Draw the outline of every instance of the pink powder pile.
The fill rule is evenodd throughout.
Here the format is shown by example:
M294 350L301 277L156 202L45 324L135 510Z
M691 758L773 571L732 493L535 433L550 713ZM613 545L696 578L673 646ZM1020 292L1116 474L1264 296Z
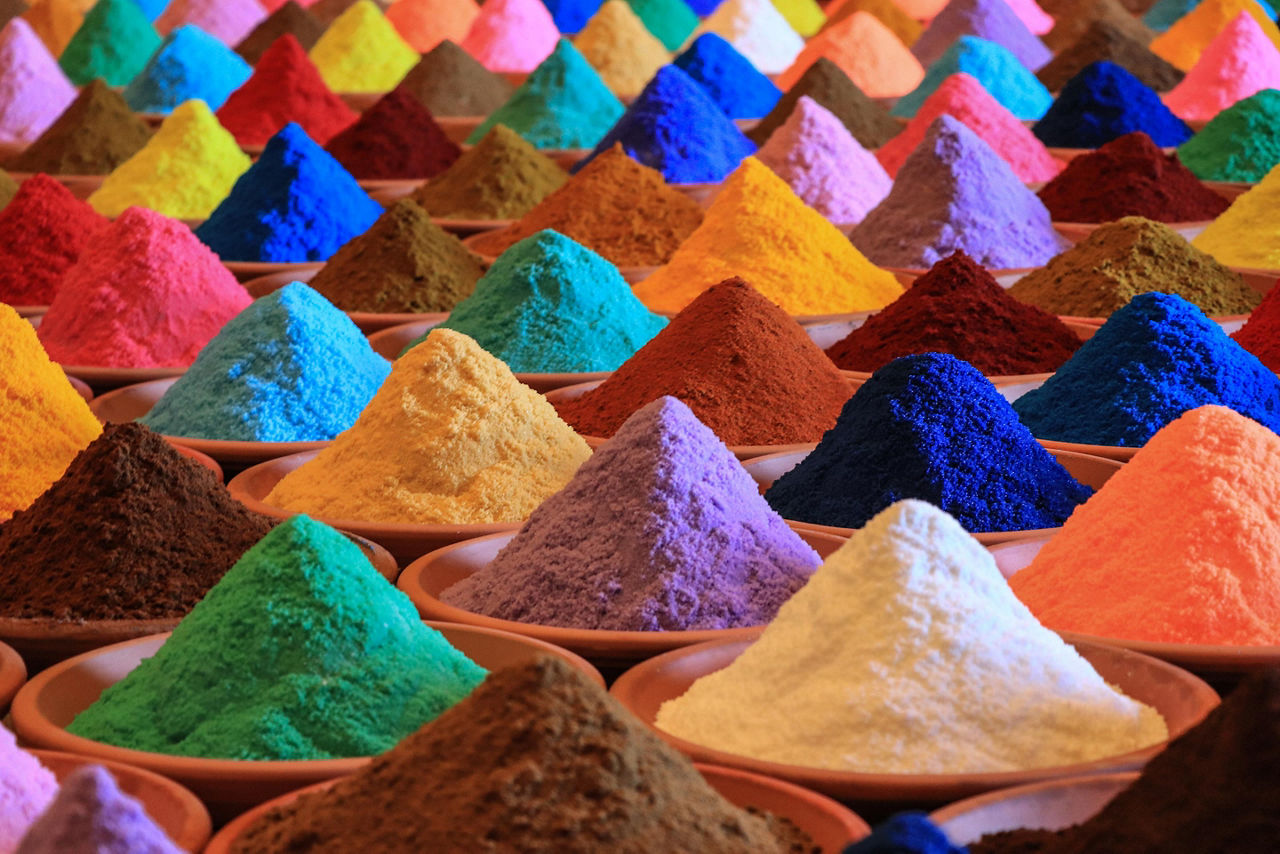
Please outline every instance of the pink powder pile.
M1007 4L1032 34L1042 36L1051 31L1055 24L1054 18L1047 13L1033 0L1006 0Z
M487 0L460 46L489 70L501 73L527 73L536 68L556 47L560 34L549 12L540 0Z
M1211 119L1224 109L1265 89L1272 88L1280 89L1280 53L1249 12L1241 12L1210 43L1180 84L1164 96L1164 103L1181 119L1194 121Z
M46 47L24 19L15 16L0 32L0 145L12 147L24 146L35 140L75 99L77 92Z
M193 24L231 47L238 44L268 15L267 9L256 0L174 0L155 21L156 30L165 35L182 25Z
M757 158L779 175L804 202L836 225L856 224L890 192L892 181L874 155L861 146L837 117L808 96L801 96L786 122L773 133L757 154Z
M978 80L966 73L957 73L947 78L924 102L915 116L903 131L878 150L877 157L889 175L895 176L910 154L924 138L929 127L938 116L947 113L965 124L1010 165L1019 179L1025 183L1048 182L1065 168L1065 163L1053 157L1028 128L985 90Z
M37 332L51 359L65 365L117 367L186 367L225 323L251 303L251 297L211 251L183 223L146 209L131 206L111 225L88 242L76 264L68 270Z
M31 823L47 808L59 788L54 775L46 769L30 754L18 748L14 736L4 727L0 725L0 854L12 854Z

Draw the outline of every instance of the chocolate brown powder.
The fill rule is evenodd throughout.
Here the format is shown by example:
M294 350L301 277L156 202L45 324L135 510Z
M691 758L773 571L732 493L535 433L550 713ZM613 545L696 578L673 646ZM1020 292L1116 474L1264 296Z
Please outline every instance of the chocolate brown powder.
M490 71L452 41L444 40L422 57L396 87L416 97L434 116L465 117L485 117L499 108L511 97L515 89L506 79Z
M825 58L819 58L792 86L758 125L745 134L759 146L763 145L772 133L789 118L800 97L807 95L836 116L863 147L872 150L878 149L901 131L902 127L890 114L887 108L868 97L836 64Z
M139 151L150 140L151 132L147 125L133 113L119 93L113 90L101 79L95 79L82 89L77 97L49 128L24 151L7 164L8 169L19 172L42 172L52 175L105 175Z
M262 55L282 34L292 34L303 48L309 51L324 32L325 25L310 12L292 0L288 1L260 23L235 47L235 51L248 63L255 66Z

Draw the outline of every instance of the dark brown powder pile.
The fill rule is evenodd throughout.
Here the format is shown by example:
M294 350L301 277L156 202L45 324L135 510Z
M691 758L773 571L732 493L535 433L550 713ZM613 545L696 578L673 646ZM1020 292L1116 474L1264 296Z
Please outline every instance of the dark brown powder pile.
M878 149L901 131L902 127L889 113L887 108L869 98L836 64L825 58L820 58L799 78L758 125L746 134L758 146L764 144L772 133L786 121L801 96L808 96L834 114L862 146L870 150Z
M73 460L65 474L26 510L18 512L0 528L0 616L15 618L47 618L64 621L178 618L184 616L249 548L271 530L273 520L250 511L234 500L210 470L178 454L164 439L144 426L130 423L111 425Z
M9 162L6 168L19 172L44 172L51 175L105 175L139 151L150 139L151 131L143 121L134 114L120 94L114 91L101 79L96 79L81 90L77 97L49 128L22 153Z
M1147 46L1154 38L1156 34L1124 8L1120 0L1075 0L1070 4L1070 14L1055 15L1056 21L1054 28L1042 38L1044 43L1057 53L1064 50L1076 42L1095 21L1106 21L1139 43Z
M386 854L513 852L569 854L689 852L704 854L756 854L813 850L791 829L733 806L708 786L689 761L648 731L614 699L562 661L545 657L492 673L471 695L361 770L324 791L304 797L257 820L231 845L234 853L264 852L375 851Z
M235 47L235 51L251 65L255 66L262 55L282 34L292 34L305 50L309 51L324 32L325 26L309 11L292 0L288 1L260 23Z
M22 15L27 11L29 7L25 0L0 0L0 29L14 18Z
M1152 89L1162 92L1172 89L1183 79L1184 73L1152 52L1126 28L1111 20L1099 20L1091 23L1078 39L1056 56L1037 73L1037 77L1052 92L1057 92L1075 75L1094 62L1108 61L1123 67Z
M326 27L330 24L344 12L358 1L356 0L320 0L309 7L309 12ZM390 0L372 0L381 11L385 12L390 4Z
M458 238L432 223L428 214L411 199L402 199L382 215L372 227L340 248L310 282L311 286L341 310L352 312L402 313L447 312L470 295L484 270L481 260L464 246Z
M445 170L462 155L459 146L447 137L428 110L411 95L401 90L393 90L385 95L364 112L356 122L330 139L324 148L357 179L374 180L431 178Z
M416 97L433 115L455 117L486 117L505 103L516 89L506 79L488 70L478 61L452 41L444 40L422 57L396 87Z

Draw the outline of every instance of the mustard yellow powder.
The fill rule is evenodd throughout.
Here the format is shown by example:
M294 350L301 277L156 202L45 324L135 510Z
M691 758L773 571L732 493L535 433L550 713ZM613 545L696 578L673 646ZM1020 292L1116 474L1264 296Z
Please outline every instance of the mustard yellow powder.
M1209 43L1242 11L1246 11L1254 18L1271 41L1280 49L1280 31L1255 0L1204 0L1148 46L1151 51L1181 70L1188 71L1194 66Z
M1266 269L1280 269L1280 165L1270 171L1259 184L1235 199L1232 205L1191 242L1193 246L1211 255L1218 261L1226 266Z
M774 7L779 11L790 26L798 33L807 38L816 34L822 29L826 22L827 18L821 8L815 0L772 0Z
M612 92L618 96L627 97L638 95L655 73L670 61L670 56L663 44L647 28L625 0L608 0L589 21L574 41L575 46L595 69Z
M748 157L726 181L707 212L700 227L677 249L669 263L635 286L633 291L652 311L679 312L708 287L733 276L747 277L755 288L792 315L830 314L878 309L897 298L904 290L891 273L872 264L823 216L800 200L784 181L754 157Z
M543 397L518 381L506 366L462 333L438 329L394 363L392 372L358 420L312 460L283 478L265 500L275 506L316 516L364 521L434 524L518 522L567 483L590 454L589 446L560 417Z
M54 57L59 57L70 40L81 25L84 11L76 0L36 0L22 16Z
M419 55L400 35L372 0L358 0L333 22L311 49L309 56L329 88L336 92L384 92L394 88L419 60Z

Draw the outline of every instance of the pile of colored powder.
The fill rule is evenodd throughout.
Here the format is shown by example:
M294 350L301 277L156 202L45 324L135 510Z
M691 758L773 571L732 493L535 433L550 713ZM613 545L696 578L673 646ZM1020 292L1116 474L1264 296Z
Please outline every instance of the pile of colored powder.
M1193 137L1178 148L1177 159L1201 179L1208 181L1259 182L1280 160L1280 90L1266 89L1226 109L1215 117Z
M487 116L506 103L516 89L502 77L491 72L451 41L445 40L424 55L397 87L413 95L435 116L454 116L480 117Z
M287 1L257 26L235 47L236 52L251 65L256 66L265 52L277 39L286 34L290 34L297 40L304 51L310 49L324 31L324 27L309 11L292 0Z
M160 15L170 4L170 0L134 0L147 18L154 22ZM269 5L273 2L279 2L279 0L267 0L264 6ZM87 0L77 0L75 1L84 4Z
M95 854L106 851L127 851L139 854L182 854L182 849L176 846L153 820L139 801L123 792L109 772L98 764L79 767L62 781L56 796L46 811L31 825L15 854Z
M1000 45L972 36L960 36L940 59L929 66L923 80L917 88L900 98L891 111L893 115L908 118L914 116L924 102L946 80L957 73L966 73L975 79L1010 112L1021 120L1035 120L1041 118L1054 100L1040 81L1008 51Z
M636 96L649 80L670 58L667 50L659 40L649 32L625 0L607 0L574 41L575 46L587 61L594 67L610 90L620 97Z
M98 0L85 17L82 24L59 57L59 64L70 80L77 85L86 84L95 78L101 78L113 86L125 86L143 69L148 59L161 45L161 38L133 0Z
M1245 324L1231 336L1236 342L1259 358L1261 362L1269 368L1280 373L1280 292L1273 288L1251 314Z
M291 122L272 138L257 161L238 179L227 197L194 233L223 260L286 263L327 260L339 247L371 226L383 210L336 160L311 140L300 126Z
M1073 764L1123 754L1167 740L1168 730L1159 712L1112 689L1079 653L1044 626L1014 597L990 554L946 513L920 500L895 502L830 556L754 642L725 668L697 679L680 698L662 704L655 724L669 735L742 756L802 766L873 773L946 774L1017 770Z
M781 90L722 38L714 33L706 33L694 40L686 50L675 58L673 63L700 85L731 119L761 118L771 111L782 96Z
M560 188L507 228L482 234L470 244L477 252L498 257L512 245L548 228L580 243L619 267L639 267L663 265L703 220L703 209L687 195L665 185L660 173L629 158L619 144L596 157Z
M776 0L775 5L788 23L797 33L806 38L812 37L822 30L827 20L821 6L814 0Z
M419 54L427 53L446 40L457 42L465 38L479 12L479 7L474 0L450 0L443 2L436 0L397 0L386 10L386 18L405 42Z
M1192 121L1211 119L1224 109L1260 91L1280 87L1280 52L1249 14L1241 12L1208 46L1182 83L1165 96L1165 104L1181 118Z
M367 339L346 315L305 284L295 282L258 299L235 317L205 346L190 367L139 421L166 435L204 439L258 442L303 442L328 440L351 426L390 372L389 364L372 350Z
M1280 267L1280 222L1274 215L1276 199L1280 194L1280 171L1273 167L1260 183L1234 200L1229 208L1192 241L1194 246L1214 256L1218 261L1232 266L1259 269L1272 269Z
M553 21L559 31L566 35L578 33L602 4L602 0L543 0L544 4L552 16Z
M455 307L440 327L465 334L517 373L580 373L615 370L668 324L666 320L645 308L613 265L589 249L554 231L541 231L506 250L476 284L473 293Z
M501 107L489 115L466 139L469 144L475 145L496 125L505 125L539 148L558 149L588 148L595 145L624 113L625 108L583 56L566 40L561 39L547 56Z
M1028 69L1035 71L1045 65L1053 56L1049 48L1032 33L1004 0L951 0L933 20L910 49L922 65L928 66L937 61L960 36L966 35L978 37L1005 47Z
M1166 107L1159 95L1123 68L1110 62L1102 61L1088 66L1065 85L1058 97L1033 129L1034 134L1048 146L1068 148L1095 148L1126 134L1141 130L1159 146L1177 146L1191 137L1191 129Z
M220 107L231 93L242 85L252 74L250 66L222 42L193 25L185 25L170 33L143 69L124 90L124 96L131 108L139 112L167 113L184 101L195 98L202 100L212 109Z
M568 180L568 174L556 163L540 153L528 142L503 124L493 126L473 148L466 152L448 169L416 190L411 197L434 217L479 220L520 218Z
M770 0L724 0L703 22L694 34L713 33L721 36L763 73L771 75L780 74L792 64L805 46L804 39L790 27L786 20Z
M76 98L76 90L25 20L19 18L10 21L0 32L0 144L24 147L41 135Z
M577 168L618 144L635 160L660 172L669 183L718 183L737 168L744 158L754 153L756 148L698 84L675 65L664 65L652 78L614 126L609 130Z
M0 169L0 210L7 206L11 201L18 189L18 184L8 173Z
M61 54L82 23L83 13L75 0L37 0L20 18L28 24L50 53L55 57Z
M1142 14L1142 20L1145 25L1156 32L1164 32L1199 5L1203 0L1157 0L1147 11ZM1269 19L1275 20L1276 11L1270 0L1255 0Z
M355 123L329 140L325 149L357 179L419 179L433 177L452 165L461 154L461 149L448 137L425 107L408 92L398 89L386 94L362 114Z
M1048 211L998 154L962 122L945 113L933 122L922 141L899 170L890 194L854 230L850 239L873 263L903 268L926 268L959 249L988 269L1039 267L1067 247L1067 243L1053 228Z
M939 261L900 297L828 349L827 354L841 369L868 372L877 371L896 358L913 354L946 353L965 361L986 376L1003 376L1053 372L1081 346L1079 337L1054 316L1014 298L969 257L959 252Z
M152 136L147 125L134 114L121 96L99 78L86 85L67 109L23 152L8 162L7 167L17 172L43 172L54 175L105 175L137 153Z
M171 0L154 22L158 32L168 34L185 25L193 25L229 46L237 44L267 17L267 11L255 0Z
M1043 36L1052 30L1055 24L1055 19L1034 0L1010 0L1009 5L1019 19L1028 30L1038 36Z
M870 13L856 12L844 21L831 27L809 41L790 66L776 78L778 85L789 89L818 57L830 59L868 96L890 98L905 95L918 86L925 77L924 68L890 30Z
M688 42L690 36L699 24L699 15L682 0L627 0L630 7L643 23L646 29L656 37L668 51L677 51ZM798 3L807 3L817 8L812 0L794 0Z
M419 60L417 52L401 38L372 0L359 0L339 16L326 30L309 51L309 56L328 87L336 92L382 92L392 89Z
M1256 0L1204 0L1175 23L1165 32L1150 43L1151 50L1181 70L1188 71L1194 66L1213 39L1241 12L1245 12L1255 19L1262 30L1275 45L1280 49L1280 33L1271 17Z
M42 306L50 304L64 272L73 265L93 234L108 223L84 202L76 198L66 187L44 174L37 174L23 182L12 201L0 213L0 301L15 306Z
M1037 77L1050 91L1059 91L1072 78L1089 65L1101 61L1111 62L1127 70L1147 86L1159 92L1169 91L1183 79L1183 73L1147 49L1144 43L1132 37L1112 21L1096 21L1075 41L1039 70Z
M923 812L906 811L897 813L873 827L871 834L845 848L841 854L881 854L888 851L897 854L970 854L970 848L954 846L944 831L936 825Z
M728 445L770 445L817 441L832 424L851 391L850 385L799 325L741 279L731 279L709 288L597 388L559 406L560 414L584 435L609 437L635 412L656 399L668 395L681 400Z
M301 125L312 138L323 144L357 119L357 115L329 89L299 43L291 34L282 36L265 51L248 81L233 93L218 111L218 119L241 145L263 145L285 125L292 122Z
M512 73L531 72L551 54L561 37L548 10L539 0L486 0L460 46L491 71Z
M752 285L784 311L797 316L875 310L887 304L903 292L893 275L869 262L832 223L800 200L774 172L754 158L748 158L723 184L700 225L676 251L669 262L633 288L637 296L654 311L679 312L715 282L736 276L739 271L750 271Z
M836 64L825 58L819 58L804 73L797 82L790 87L772 110L746 136L758 145L762 145L787 120L801 97L809 97L836 116L862 146L868 150L878 149L899 132L901 127L890 115L886 108L865 95Z
M248 510L231 496L210 469L177 453L163 438L140 424L109 424L98 438L76 456L60 479L32 503L0 528L0 587L3 617L63 622L176 619L185 615L244 553L270 530L275 521Z
M772 135L758 153L758 159L786 182L795 195L831 222L842 225L856 224L889 193L892 181L875 157L857 142L834 115L806 96L800 99L787 121Z
M663 396L638 410L588 460L564 489L544 502L488 565L445 590L440 599L452 606L498 619L590 630L649 631L724 629L766 624L805 582L821 560L766 504L755 483L724 444L678 399ZM620 536L629 542L625 552L617 549Z
M896 175L909 156L924 139L928 129L937 118L944 114L950 115L968 127L1010 165L1017 177L1024 183L1044 182L1052 179L1061 172L1066 164L1051 155L1029 128L989 94L977 80L962 71L946 79L924 102L903 131L883 146L875 155L890 175Z
M562 488L591 453L587 443L562 421L547 399L520 383L503 363L463 334L439 328L393 363L391 374L354 425L311 460L282 478L265 500L282 509L344 519L419 524L511 523L523 520L548 497Z
M337 18L351 7L358 0L319 0L308 7L308 11L326 27L330 26ZM390 4L389 0L374 0L375 4L384 12ZM268 0L268 2L275 2L275 0Z
M1129 304L1114 313L1092 338L1044 384L1015 401L1014 406L1022 420L1039 439L1111 446L1142 447L1158 430L1189 409L1212 404L1227 406L1275 430L1280 429L1280 380L1193 305L1173 294L1149 293L1136 296Z
M56 778L31 754L19 748L12 731L0 726L0 851L13 852L31 823L37 819L56 795L58 786Z
M378 218L370 228L341 247L316 274L310 285L340 309L347 312L402 313L448 312L471 293L483 272L482 262L458 238L431 222L429 215L413 199L401 199Z
M442 635L422 623L412 603L376 572L358 547L337 531L300 515L279 524L239 560L179 624L156 653L107 690L67 726L70 733L120 747L174 755L249 760L311 760L377 755L466 696L486 676L484 671L451 646Z
M1156 34L1130 13L1119 0L1071 0L1069 14L1060 14L1054 27L1044 38L1044 43L1055 52L1065 51L1095 24L1102 23L1110 25L1123 34L1145 46L1153 40Z
M919 38L924 28L922 24L910 16L893 0L837 0L826 7L827 21L824 28L829 28L843 21L856 12L861 11L872 14L894 33L903 44L909 47Z

